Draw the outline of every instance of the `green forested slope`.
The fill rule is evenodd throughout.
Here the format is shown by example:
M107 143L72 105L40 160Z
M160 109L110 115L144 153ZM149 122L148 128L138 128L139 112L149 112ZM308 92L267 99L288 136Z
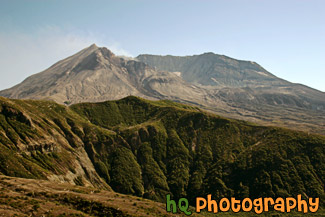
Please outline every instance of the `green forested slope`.
M250 197L260 197L295 196L300 193L305 197L321 197L320 201L324 202L325 160L325 137L279 128L258 126L247 122L232 120L203 112L196 108L166 101L149 101L134 97L128 97L122 100L99 103L84 103L66 107L50 102L41 101L0 99L0 116L1 120L0 137L0 171L5 175L46 179L51 176L81 185L92 185L96 187L109 188L121 193L132 194L164 202L166 193L171 193L173 198L188 197L193 203L194 197L211 194L216 198L235 196L239 198Z
M119 101L90 104L85 103L72 106L73 110L93 123L115 131L123 138L121 147L116 147L99 143L93 147L94 151L92 158L103 162L108 170L115 171L116 160L121 165L128 165L123 160L129 159L135 162L120 170L128 171L142 171L142 175L133 180L135 189L122 189L126 193L140 191L144 188L145 196L154 199L162 200L166 192L171 192L174 197L186 197L190 198L211 193L217 197L231 196L244 197L253 197L266 196L271 197L301 194L309 197L324 196L325 163L324 159L325 137L292 131L280 128L258 126L246 122L231 120L201 112L194 108L168 102L155 102L145 101L134 97L130 97ZM113 189L121 186L126 179L121 175L119 183L114 176L114 182L110 183ZM119 155L123 153L124 157Z

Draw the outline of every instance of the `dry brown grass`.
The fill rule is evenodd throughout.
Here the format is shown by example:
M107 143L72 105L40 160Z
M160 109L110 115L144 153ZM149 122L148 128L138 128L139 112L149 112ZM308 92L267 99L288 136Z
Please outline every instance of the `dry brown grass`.
M0 216L184 216L180 214L174 215L166 212L164 204L129 195L125 195L110 191L99 190L94 188L84 187L67 184L60 184L42 180L16 178L0 175ZM96 207L98 208L96 212Z

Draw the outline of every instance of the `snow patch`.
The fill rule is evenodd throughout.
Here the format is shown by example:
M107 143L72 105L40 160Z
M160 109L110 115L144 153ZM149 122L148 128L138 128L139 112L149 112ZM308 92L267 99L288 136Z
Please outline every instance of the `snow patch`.
M211 77L212 82L213 80L216 84L220 84L219 83L215 78Z
M183 73L179 72L173 72L174 74L180 77L181 77L181 74Z
M265 76L270 76L264 72L255 71L257 72L255 73Z

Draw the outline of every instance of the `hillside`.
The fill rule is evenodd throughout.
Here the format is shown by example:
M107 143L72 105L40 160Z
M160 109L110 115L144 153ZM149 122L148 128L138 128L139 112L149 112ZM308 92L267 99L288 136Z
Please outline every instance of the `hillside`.
M42 99L53 100L59 103L68 105L83 102L100 102L108 100L115 100L132 95L152 100L158 100L165 99L197 106L204 109L226 117L244 120L260 124L286 127L325 135L325 93L313 89L299 84L294 84L276 77L255 62L238 60L212 53L184 57L170 56L140 55L135 59L116 56L108 49L92 45L76 54L58 62L42 72L33 75L27 78L21 83L11 88L0 91L0 96L17 99Z
M166 194L170 193L175 198L186 197L193 203L194 197L211 193L217 198L235 196L239 198L249 197L253 198L262 197L293 196L301 193L305 197L321 197L320 201L324 202L325 158L325 137L281 128L259 126L248 122L232 120L204 112L197 108L168 101L150 101L135 97L128 97L121 100L98 103L81 103L68 107L47 101L27 100L13 100L0 98L0 172L4 175L27 178L46 179L58 182L94 187L139 196L157 201L164 201Z
M166 213L165 204L155 202L141 198L117 193L111 191L99 190L95 188L76 186L68 184L60 184L47 181L0 176L0 216L77 216L81 217L92 216L118 217L155 216L167 217L168 216L184 216L186 215ZM199 216L197 213L192 216Z
M120 194L110 191L100 190L95 188L56 183L42 180L17 178L0 175L0 216L77 216L81 217L92 216L120 217L153 216L163 217L174 216L187 216L182 213L173 214L166 211L166 206L165 204L133 196ZM251 212L245 213L235 213L227 212L225 213L218 213L218 216L225 217L229 217L233 216L240 217L252 217L257 215ZM205 210L200 213L195 213L193 206L188 209L192 212L192 217L201 216L211 217L216 215ZM267 217L271 217L279 216L279 213L273 211L260 214L259 216ZM297 212L292 212L288 214L282 214L281 216L289 216L302 217L305 215ZM324 216L324 210L320 209L317 213L308 214L311 216L320 217Z

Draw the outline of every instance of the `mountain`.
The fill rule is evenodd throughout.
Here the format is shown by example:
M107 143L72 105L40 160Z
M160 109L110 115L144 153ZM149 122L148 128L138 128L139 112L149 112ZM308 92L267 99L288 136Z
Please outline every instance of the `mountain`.
M34 75L26 79L22 83L0 93L3 97L16 98L51 99L61 103L93 102L116 99L119 99L129 95L134 95L151 99L157 99L160 97L172 97L181 94L185 95L189 94L198 95L195 91L195 88L185 82L180 78L172 73L166 72L158 72L149 67L144 63L133 60L128 60L115 56L112 52L105 48L98 48L95 44L78 53L53 65L48 69L40 73ZM197 96L202 98L202 95ZM190 97L184 97L185 99Z
M241 119L267 124L271 123L303 130L310 129L314 132L325 134L325 93L300 84L291 83L275 76L267 71L255 62L238 60L225 56L212 53L206 53L201 55L187 56L183 57L167 55L168 56L150 55L139 55L137 59L153 67L157 70L172 72L180 76L183 80L209 90L209 95L218 100L228 104L224 109L216 103L213 107L208 107L208 109L229 117Z
M194 83L206 86L229 87L255 87L257 86L262 87L266 85L287 85L290 83L276 77L254 62L248 61L242 61L230 58L226 56L218 55L210 52L199 55L181 57L168 55L169 56L147 55L139 55L136 59L160 70L173 72L177 74L187 82Z
M164 201L167 193L171 194L174 198L187 197L193 205L195 196L211 194L218 198L235 196L236 198L281 197L295 196L301 194L305 197L319 197L322 203L325 198L324 188L325 176L325 136L310 134L281 128L260 126L247 122L228 119L202 111L198 108L166 100L160 101L150 101L135 97L128 97L117 101L75 104L69 107L48 101L0 99L0 173L4 175L26 178L41 179L107 190L111 189L119 193L135 195L157 201Z
M131 95L137 96L151 100L166 99L198 106L205 109L227 117L245 120L262 124L283 126L301 130L325 134L325 93L313 89L299 84L294 84L276 77L254 62L237 60L212 53L183 57L169 56L139 55L136 59L124 58L115 55L106 48L101 48L93 45L72 56L60 61L44 71L29 77L21 83L9 89L0 91L1 96L20 99L50 99L62 104L72 104L82 102L96 102L119 99Z

